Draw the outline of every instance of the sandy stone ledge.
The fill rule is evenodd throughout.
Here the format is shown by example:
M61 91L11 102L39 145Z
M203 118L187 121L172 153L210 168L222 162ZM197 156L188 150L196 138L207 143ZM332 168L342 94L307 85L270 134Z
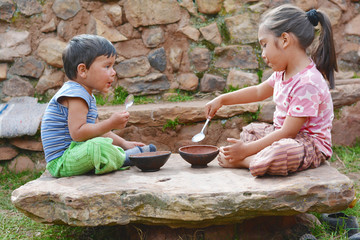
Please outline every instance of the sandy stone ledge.
M31 218L41 223L64 224L76 226L123 225L131 223L140 223L152 225L165 225L173 227L202 227L239 222L259 216L290 216L308 212L334 212L346 209L355 196L353 182L347 177L325 163L319 168L297 173L287 177L269 177L256 178L251 175L248 170L232 169L225 169L218 166L216 161L211 162L208 168L200 169L194 169L177 154L172 154L167 163L157 172L142 172L135 167L125 171L119 171L101 176L88 175L56 179L45 175L22 186L14 191L11 198L13 204L22 212Z

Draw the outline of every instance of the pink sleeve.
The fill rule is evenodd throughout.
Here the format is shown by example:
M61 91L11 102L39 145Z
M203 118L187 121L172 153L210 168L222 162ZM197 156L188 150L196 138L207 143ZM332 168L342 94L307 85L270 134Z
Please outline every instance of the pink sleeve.
M270 86L274 88L275 84L276 74L276 72L272 73L272 75L264 82L267 82Z
M288 112L287 114L291 116L298 117L315 117L318 115L320 102L320 97L318 89L312 85L307 84L295 89L294 90L292 94L292 98L289 104Z

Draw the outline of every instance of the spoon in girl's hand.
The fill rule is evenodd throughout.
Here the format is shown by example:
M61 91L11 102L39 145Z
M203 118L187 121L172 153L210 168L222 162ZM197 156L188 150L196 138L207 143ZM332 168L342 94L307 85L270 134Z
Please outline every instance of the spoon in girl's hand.
M207 119L200 133L199 133L194 136L193 135L192 141L194 142L198 142L204 139L205 137L204 130L206 127L210 119L211 118L207 118Z
M125 100L125 110L126 112L128 108L133 105L134 101L134 95L131 94L127 96Z

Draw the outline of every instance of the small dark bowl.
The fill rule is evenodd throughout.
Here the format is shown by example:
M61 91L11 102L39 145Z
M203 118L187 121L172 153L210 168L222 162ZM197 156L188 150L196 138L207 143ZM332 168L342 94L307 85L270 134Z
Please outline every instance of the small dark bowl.
M189 163L190 163L192 168L203 168L207 167L207 164L211 162L218 155L219 151L218 147L210 145L190 145L188 146L184 146L180 148L179 147L179 152L182 158L188 162Z
M158 151L156 152L146 152L133 155L129 156L130 161L138 168L144 172L152 172L160 170L161 167L166 163L172 153L169 151Z

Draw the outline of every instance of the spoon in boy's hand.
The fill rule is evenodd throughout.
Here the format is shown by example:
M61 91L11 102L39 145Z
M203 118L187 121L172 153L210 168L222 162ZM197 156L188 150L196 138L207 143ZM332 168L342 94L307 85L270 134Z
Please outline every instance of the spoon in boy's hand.
M205 137L204 131L210 119L211 118L207 118L207 119L200 133L199 133L194 136L193 135L192 141L194 142L198 142L204 139Z
M133 105L134 101L134 95L131 94L127 96L125 100L125 110L126 112L128 108Z

